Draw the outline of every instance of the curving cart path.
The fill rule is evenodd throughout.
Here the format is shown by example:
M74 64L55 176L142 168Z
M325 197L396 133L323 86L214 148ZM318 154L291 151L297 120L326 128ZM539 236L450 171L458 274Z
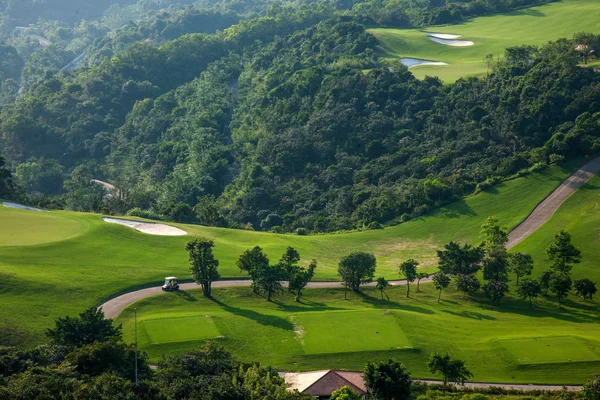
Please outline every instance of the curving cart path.
M548 220L567 198L596 174L600 171L600 156L589 162L564 181L548 196L541 202L523 222L510 232L507 248L512 248L528 237ZM100 306L104 311L106 318L114 318L126 307L139 300L162 293L161 286L138 290L117 296L105 302ZM231 287L245 287L250 286L250 280L225 280L212 283L214 288ZM310 282L306 288L341 288L341 282ZM179 285L182 290L198 289L197 283L184 283ZM394 286L407 284L404 280L389 281ZM423 283L431 281L430 278L421 280ZM372 282L371 286L376 285Z

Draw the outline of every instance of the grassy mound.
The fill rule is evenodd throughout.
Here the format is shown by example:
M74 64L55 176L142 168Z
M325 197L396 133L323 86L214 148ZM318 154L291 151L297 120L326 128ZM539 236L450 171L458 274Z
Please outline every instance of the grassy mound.
M426 76L438 76L446 82L452 82L461 77L473 75L480 76L486 73L487 67L483 60L486 55L492 53L494 57L503 56L505 48L520 45L540 45L559 38L571 38L574 33L585 31L600 34L600 20L596 17L600 11L600 4L594 0L565 0L563 1L497 15L479 17L462 24L429 28L430 32L462 35L459 40L473 41L475 45L467 47L452 47L430 41L424 32L416 30L378 28L368 30L380 40L382 49L389 60L396 60L402 57L409 57L446 62L448 66L421 66L410 70L419 78Z
M443 293L441 305L436 302L437 293L429 283L407 300L404 287L397 287L388 291L391 301L381 300L376 289L367 289L360 295L351 294L346 301L342 289L308 289L302 303L296 303L291 295L284 295L270 303L260 296L252 295L249 287L214 290L215 301L204 299L200 291L155 296L136 303L140 345L155 362L164 354L177 354L197 347L207 338L212 338L244 360L258 360L285 370L309 370L335 368L362 369L366 361L394 357L405 363L416 377L431 377L426 368L426 361L431 351L449 351L456 357L465 359L479 381L546 383L581 383L589 378L590 372L600 368L600 314L597 304L570 299L561 311L552 298L538 300L532 309L526 302L510 297L499 306L492 305L483 300L477 302L450 291ZM133 340L133 311L131 306L116 320L124 325L127 340ZM172 330L172 336L162 334Z

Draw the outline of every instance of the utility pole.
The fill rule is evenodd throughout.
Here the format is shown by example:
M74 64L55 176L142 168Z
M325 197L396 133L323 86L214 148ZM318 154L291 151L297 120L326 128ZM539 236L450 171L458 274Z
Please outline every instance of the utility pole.
M138 309L134 308L134 321L135 341L135 381L136 387L138 384L138 345L137 324L137 310Z

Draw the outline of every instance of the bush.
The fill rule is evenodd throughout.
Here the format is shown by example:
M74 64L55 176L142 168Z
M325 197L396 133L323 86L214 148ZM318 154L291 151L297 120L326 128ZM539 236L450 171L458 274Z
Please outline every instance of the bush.
M374 221L370 223L367 228L372 230L383 229L383 226L378 222Z
M308 235L308 230L305 228L301 227L296 229L296 234L300 236L304 236Z
M138 207L136 207L131 209L125 214L128 216L133 216L148 219L157 220L161 220L160 216L157 214L147 210L144 210Z
M278 234L280 234L284 233L284 231L283 227L279 226L275 226L271 228L271 232Z

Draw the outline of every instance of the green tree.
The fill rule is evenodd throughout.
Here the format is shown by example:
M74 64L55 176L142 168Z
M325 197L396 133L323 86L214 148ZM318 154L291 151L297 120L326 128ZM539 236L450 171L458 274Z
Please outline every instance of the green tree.
M369 283L373 281L376 265L376 259L374 255L366 252L356 251L345 256L340 260L338 268L338 273L341 278L343 285L347 288L351 288L354 292L358 293L360 289L360 285Z
M454 277L457 290L463 293L463 299L468 294L470 295L478 291L481 286L479 281L476 276L472 275L458 275Z
M563 229L556 234L553 242L546 251L548 260L552 262L551 269L554 271L562 273L570 273L573 265L581 262L581 253L571 242L571 234Z
M442 273L444 272L440 272L436 274L435 274L432 279L435 287L439 292L437 302L439 303L440 301L442 290L446 289L450 284L451 282L451 278L449 275Z
M236 262L236 264L240 270L248 273L252 282L252 288L255 293L258 291L257 282L264 269L269 268L269 260L262 250L260 246L255 246L255 247L242 253Z
M545 296L547 295L550 288L550 284L551 276L552 276L551 272L547 270L548 271L543 271L539 278L538 279L542 291Z
M212 282L220 279L220 275L218 271L219 261L215 259L213 252L214 241L205 238L201 238L188 242L185 247L185 248L189 253L190 270L196 283L201 285L203 291L203 295L208 298L212 298Z
M369 394L373 396L373 398L383 400L407 400L411 398L411 389L412 381L410 373L403 364L389 358L387 361L375 362L368 362L365 367L364 372L364 382Z
M292 247L288 246L285 252L282 256L279 262L285 269L291 273L293 269L297 267L297 265L300 260L300 255L297 250Z
M530 254L517 252L508 255L508 269L516 275L516 284L519 285L519 278L526 276L530 276L533 270L534 266L533 259Z
M549 284L550 291L556 295L560 308L561 306L561 300L567 297L572 287L572 281L570 276L568 273L552 272Z
M579 280L574 281L573 287L575 290L577 295L581 296L585 300L591 300L593 296L597 291L595 283L588 279L584 278Z
M306 286L313 278L317 267L317 261L313 259L307 268L297 267L293 268L289 276L289 290L295 293L295 297L296 303L300 301L301 292Z
M410 283L416 279L417 275L417 267L419 263L415 259L410 259L403 262L399 267L399 272L405 276L407 283L407 291L406 296L409 297L410 291Z
M61 317L56 320L54 328L47 329L46 334L50 339L52 344L61 345L71 347L80 347L94 343L94 342L117 341L121 340L122 334L122 329L121 325L115 326L112 319L106 319L102 310L94 307L91 307L83 312L77 317Z
M454 382L462 384L467 380L473 377L473 375L466 366L464 360L452 360L450 355L447 353L443 354L435 353L435 352L431 354L428 364L429 371L434 374L441 373L443 380L443 385L446 386L448 382Z
M542 288L540 283L538 280L534 280L529 278L525 278L518 286L517 291L518 295L524 300L528 299L530 303L530 307L532 307L532 303L533 299L537 298L541 294Z
M484 293L488 298L494 302L497 302L502 299L509 290L508 286L506 282L492 280L485 284L484 284L482 288Z
M378 277L376 280L376 289L380 291L382 301L383 299L384 294L389 302L389 296L385 293L385 289L392 286L391 285L384 277Z
M444 246L444 250L438 250L437 252L439 260L439 268L442 273L453 275L468 275L476 273L481 268L481 264L484 253L483 249L480 247L474 247L468 244L461 246L459 243L451 242Z
M343 387L332 392L330 397L328 398L331 400L362 400L362 396L355 392L349 387L347 386L343 386Z
M260 270L260 274L257 279L256 284L258 291L263 293L267 296L267 301L271 301L272 296L275 294L282 293L283 289L282 282L288 278L288 274L284 266L280 264L276 264Z
M422 279L426 279L429 278L429 274L424 272L417 272L416 276L417 282L417 292L420 292L420 282Z
M596 373L593 379L586 382L581 389L581 393L583 400L600 400L600 375Z
M217 223L220 217L217 207L215 205L216 200L215 200L214 196L211 195L199 197L197 202L193 209L197 220L199 224L210 226L215 226Z
M4 158L0 155L0 196L10 197L10 196L14 190L14 187L12 179L12 175L10 171L6 167L6 162Z

